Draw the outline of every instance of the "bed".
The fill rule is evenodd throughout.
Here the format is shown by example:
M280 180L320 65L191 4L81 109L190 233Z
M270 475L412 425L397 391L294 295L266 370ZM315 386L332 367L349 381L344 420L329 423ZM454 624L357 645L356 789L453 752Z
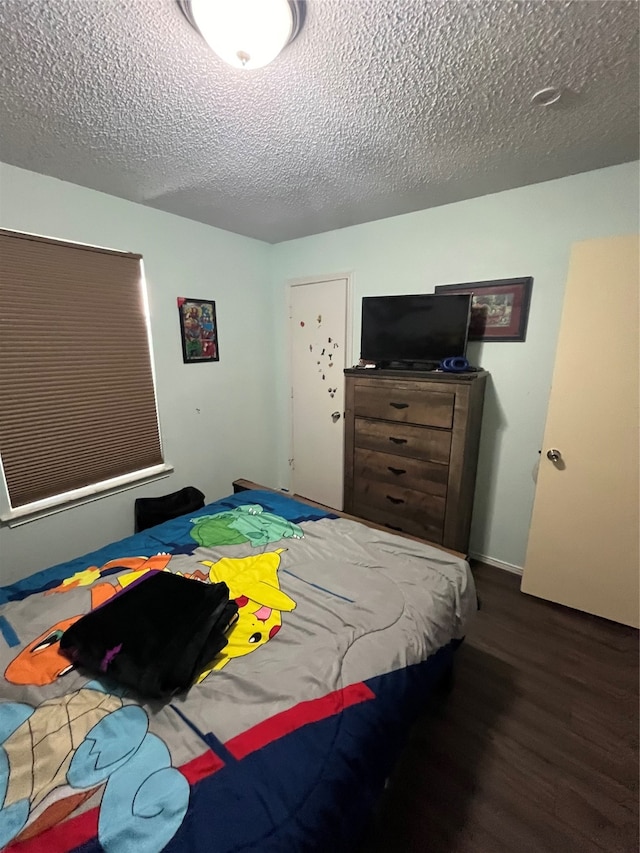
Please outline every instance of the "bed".
M0 590L0 832L0 847L19 853L70 851L216 853L354 849L411 724L448 668L477 602L468 563L451 553L350 519L268 489L241 492ZM116 685L82 676L59 651L59 640L66 627L150 570L176 572L206 583L225 581L240 610L226 648L189 692L163 704L138 702Z

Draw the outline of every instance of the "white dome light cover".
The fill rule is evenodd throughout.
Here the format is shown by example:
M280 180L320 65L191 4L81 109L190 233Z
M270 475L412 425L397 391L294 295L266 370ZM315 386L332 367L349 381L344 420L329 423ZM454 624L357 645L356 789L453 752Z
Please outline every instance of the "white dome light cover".
M285 46L295 38L302 24L302 4L294 0L178 0L180 7L191 24L198 30L214 52L230 65L247 70L263 67L275 59Z

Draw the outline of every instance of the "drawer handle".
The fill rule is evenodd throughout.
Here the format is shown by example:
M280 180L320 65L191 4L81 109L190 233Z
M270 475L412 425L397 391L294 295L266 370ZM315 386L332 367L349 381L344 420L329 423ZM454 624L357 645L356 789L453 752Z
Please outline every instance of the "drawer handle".
M389 440L396 444L403 444L407 443L407 439L403 438L391 437L389 437Z
M385 526L391 529L402 532L403 530L404 529L399 526L397 526L387 523L385 523Z
M397 409L404 409L409 407L409 404L405 403L394 402L390 402L389 405Z
M396 468L391 466L388 466L388 470L391 472L395 475L401 475L406 473L405 469Z
M398 498L393 497L389 495L386 495L387 500L394 504L401 504L405 502L404 499Z

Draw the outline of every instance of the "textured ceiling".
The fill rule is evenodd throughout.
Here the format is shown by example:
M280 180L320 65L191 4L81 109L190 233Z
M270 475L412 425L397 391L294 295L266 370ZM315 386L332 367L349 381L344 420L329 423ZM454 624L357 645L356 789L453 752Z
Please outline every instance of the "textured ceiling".
M276 242L631 160L638 156L639 68L637 3L623 0L530 0L308 0L304 30L271 66L249 73L223 65L185 19L174 0L1 0L0 35L3 51L0 79L0 160L249 236ZM529 103L534 91L551 84L566 90L559 104L542 109Z

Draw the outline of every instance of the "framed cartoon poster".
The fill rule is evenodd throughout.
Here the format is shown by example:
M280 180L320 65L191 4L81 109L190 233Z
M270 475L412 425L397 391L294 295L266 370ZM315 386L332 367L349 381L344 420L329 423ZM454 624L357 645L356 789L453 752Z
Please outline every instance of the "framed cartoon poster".
M469 340L525 342L533 277L518 278L450 285L439 285L435 287L436 294L459 293L472 295L471 321L469 327Z
M219 361L219 354L215 302L207 300L179 297L177 301L179 311L183 359L184 363L193 363L209 361Z

